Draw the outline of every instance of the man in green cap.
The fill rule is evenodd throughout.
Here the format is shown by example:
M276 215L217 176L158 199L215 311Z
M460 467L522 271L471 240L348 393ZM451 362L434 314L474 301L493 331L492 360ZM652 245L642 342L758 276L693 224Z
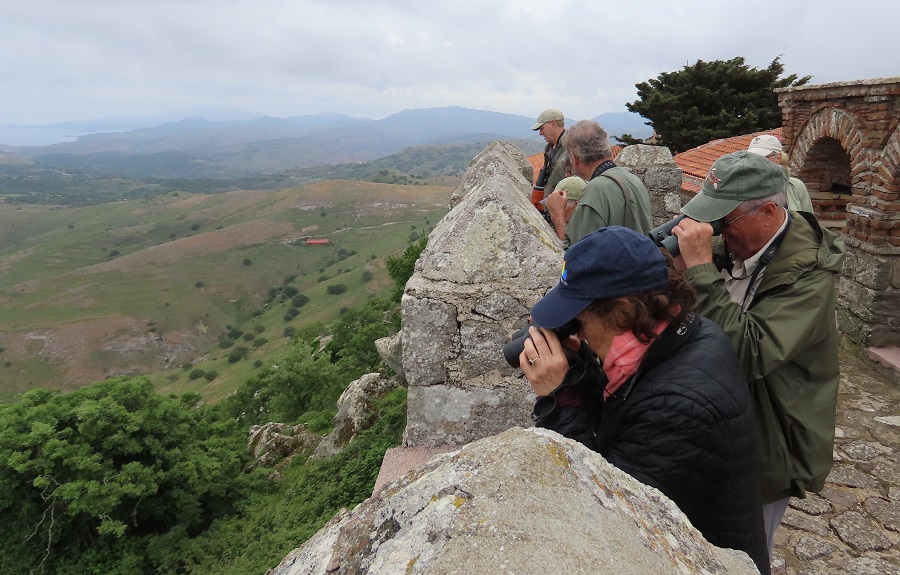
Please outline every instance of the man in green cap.
M563 196L566 201L562 212L564 219L559 226L553 225L554 229L561 240L565 240L565 228L572 216L587 183L580 176L568 176L560 181L556 186L554 192Z
M845 243L830 230L821 228L813 214L787 211L786 178L780 166L749 150L723 155L711 166L701 191L681 209L686 216L673 230L682 256L675 261L699 296L694 309L721 326L737 351L754 403L764 511L770 556L775 533L790 499L821 490L832 465L836 402L839 382L838 339L835 318L835 280L845 256ZM719 224L734 266L720 270L713 264L711 221Z
M566 248L577 243L580 239L602 227L617 225L645 234L652 228L652 209L648 192L641 179L624 168L617 166L613 160L608 135L598 122L591 120L581 120L573 125L562 139L574 173L584 179L587 183L570 218L565 218L566 195L552 192L546 199L546 206L551 216L551 223Z
M539 132L546 142L544 153L544 163L536 181L532 198L532 202L538 210L544 212L545 208L541 202L551 193L555 190L557 183L565 177L564 169L561 161L565 154L565 150L560 141L565 131L565 118L561 111L554 109L547 109L538 116L536 122L531 126L531 130Z

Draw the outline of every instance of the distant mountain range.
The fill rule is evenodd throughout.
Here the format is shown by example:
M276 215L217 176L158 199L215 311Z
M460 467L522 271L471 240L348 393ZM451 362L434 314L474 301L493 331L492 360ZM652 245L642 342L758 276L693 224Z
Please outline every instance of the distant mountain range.
M30 158L38 164L90 170L138 178L230 178L320 166L369 161L387 156L413 146L484 143L496 140L533 140L538 147L543 142L530 128L533 118L523 116L455 107L404 110L380 120L361 119L339 114L322 114L281 118L266 116L250 120L212 121L197 117L124 131L104 132L79 136L75 141L43 146L0 146L0 151ZM604 114L596 118L612 136L628 133L637 138L649 137L651 131L639 115L628 112ZM90 123L71 122L58 126L80 132L90 130ZM93 125L103 125L105 130L127 122L94 121Z

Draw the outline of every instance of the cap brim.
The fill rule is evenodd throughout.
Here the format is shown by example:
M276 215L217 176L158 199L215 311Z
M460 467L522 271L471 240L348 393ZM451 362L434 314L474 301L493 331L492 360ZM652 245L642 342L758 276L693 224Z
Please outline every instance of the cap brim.
M563 296L557 285L533 306L531 313L532 318L535 324L541 327L552 329L559 327L573 319L594 301L593 299L576 299Z
M750 147L747 151L761 156L766 157L771 154L777 152L777 150L771 150L764 148L754 148Z
M531 130L539 130L540 128L545 122L536 122L531 128Z
M741 204L741 200L730 200L714 198L700 192L685 205L680 211L690 218L702 222L712 222L721 219L736 208Z

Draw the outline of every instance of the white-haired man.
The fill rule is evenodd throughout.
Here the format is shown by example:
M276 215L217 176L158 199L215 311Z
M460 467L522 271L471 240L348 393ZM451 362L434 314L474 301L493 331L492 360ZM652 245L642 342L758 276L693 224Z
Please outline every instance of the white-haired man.
M775 164L781 165L788 179L787 190L787 203L790 210L813 213L813 208L808 191L804 183L797 178L790 176L788 169L787 154L784 153L782 143L773 135L765 134L754 137L748 148L749 152L765 157Z
M686 216L673 230L680 250L684 277L697 292L696 310L722 327L735 349L749 385L755 411L763 506L770 555L774 541L774 533L792 496L802 498L809 492L820 492L831 468L839 374L834 282L845 256L845 243L832 232L820 226L813 214L786 210L784 171L760 155L746 150L723 155L712 166L699 193L681 209ZM734 266L720 270L712 262L712 222L718 222Z
M576 243L582 238L602 227L617 225L645 234L652 228L652 209L648 191L641 180L632 173L614 163L607 133L595 120L581 120L572 126L561 140L568 154L574 174L588 181L570 218L564 217L568 198L564 190L556 190L546 198L546 203L554 229L567 247Z

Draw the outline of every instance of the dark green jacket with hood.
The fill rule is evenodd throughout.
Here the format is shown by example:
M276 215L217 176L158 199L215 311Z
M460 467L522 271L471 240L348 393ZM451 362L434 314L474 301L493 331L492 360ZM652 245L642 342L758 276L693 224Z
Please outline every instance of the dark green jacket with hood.
M781 245L764 270L760 284L747 311L742 314L740 304L731 301L722 276L713 264L698 265L684 271L685 278L698 292L697 311L722 327L734 346L749 384L756 417L763 503L772 502L788 496L805 497L806 491L819 492L831 468L839 377L838 342L835 314L835 278L840 272L846 249L842 240L832 232L820 227L814 216L791 211L791 222Z

